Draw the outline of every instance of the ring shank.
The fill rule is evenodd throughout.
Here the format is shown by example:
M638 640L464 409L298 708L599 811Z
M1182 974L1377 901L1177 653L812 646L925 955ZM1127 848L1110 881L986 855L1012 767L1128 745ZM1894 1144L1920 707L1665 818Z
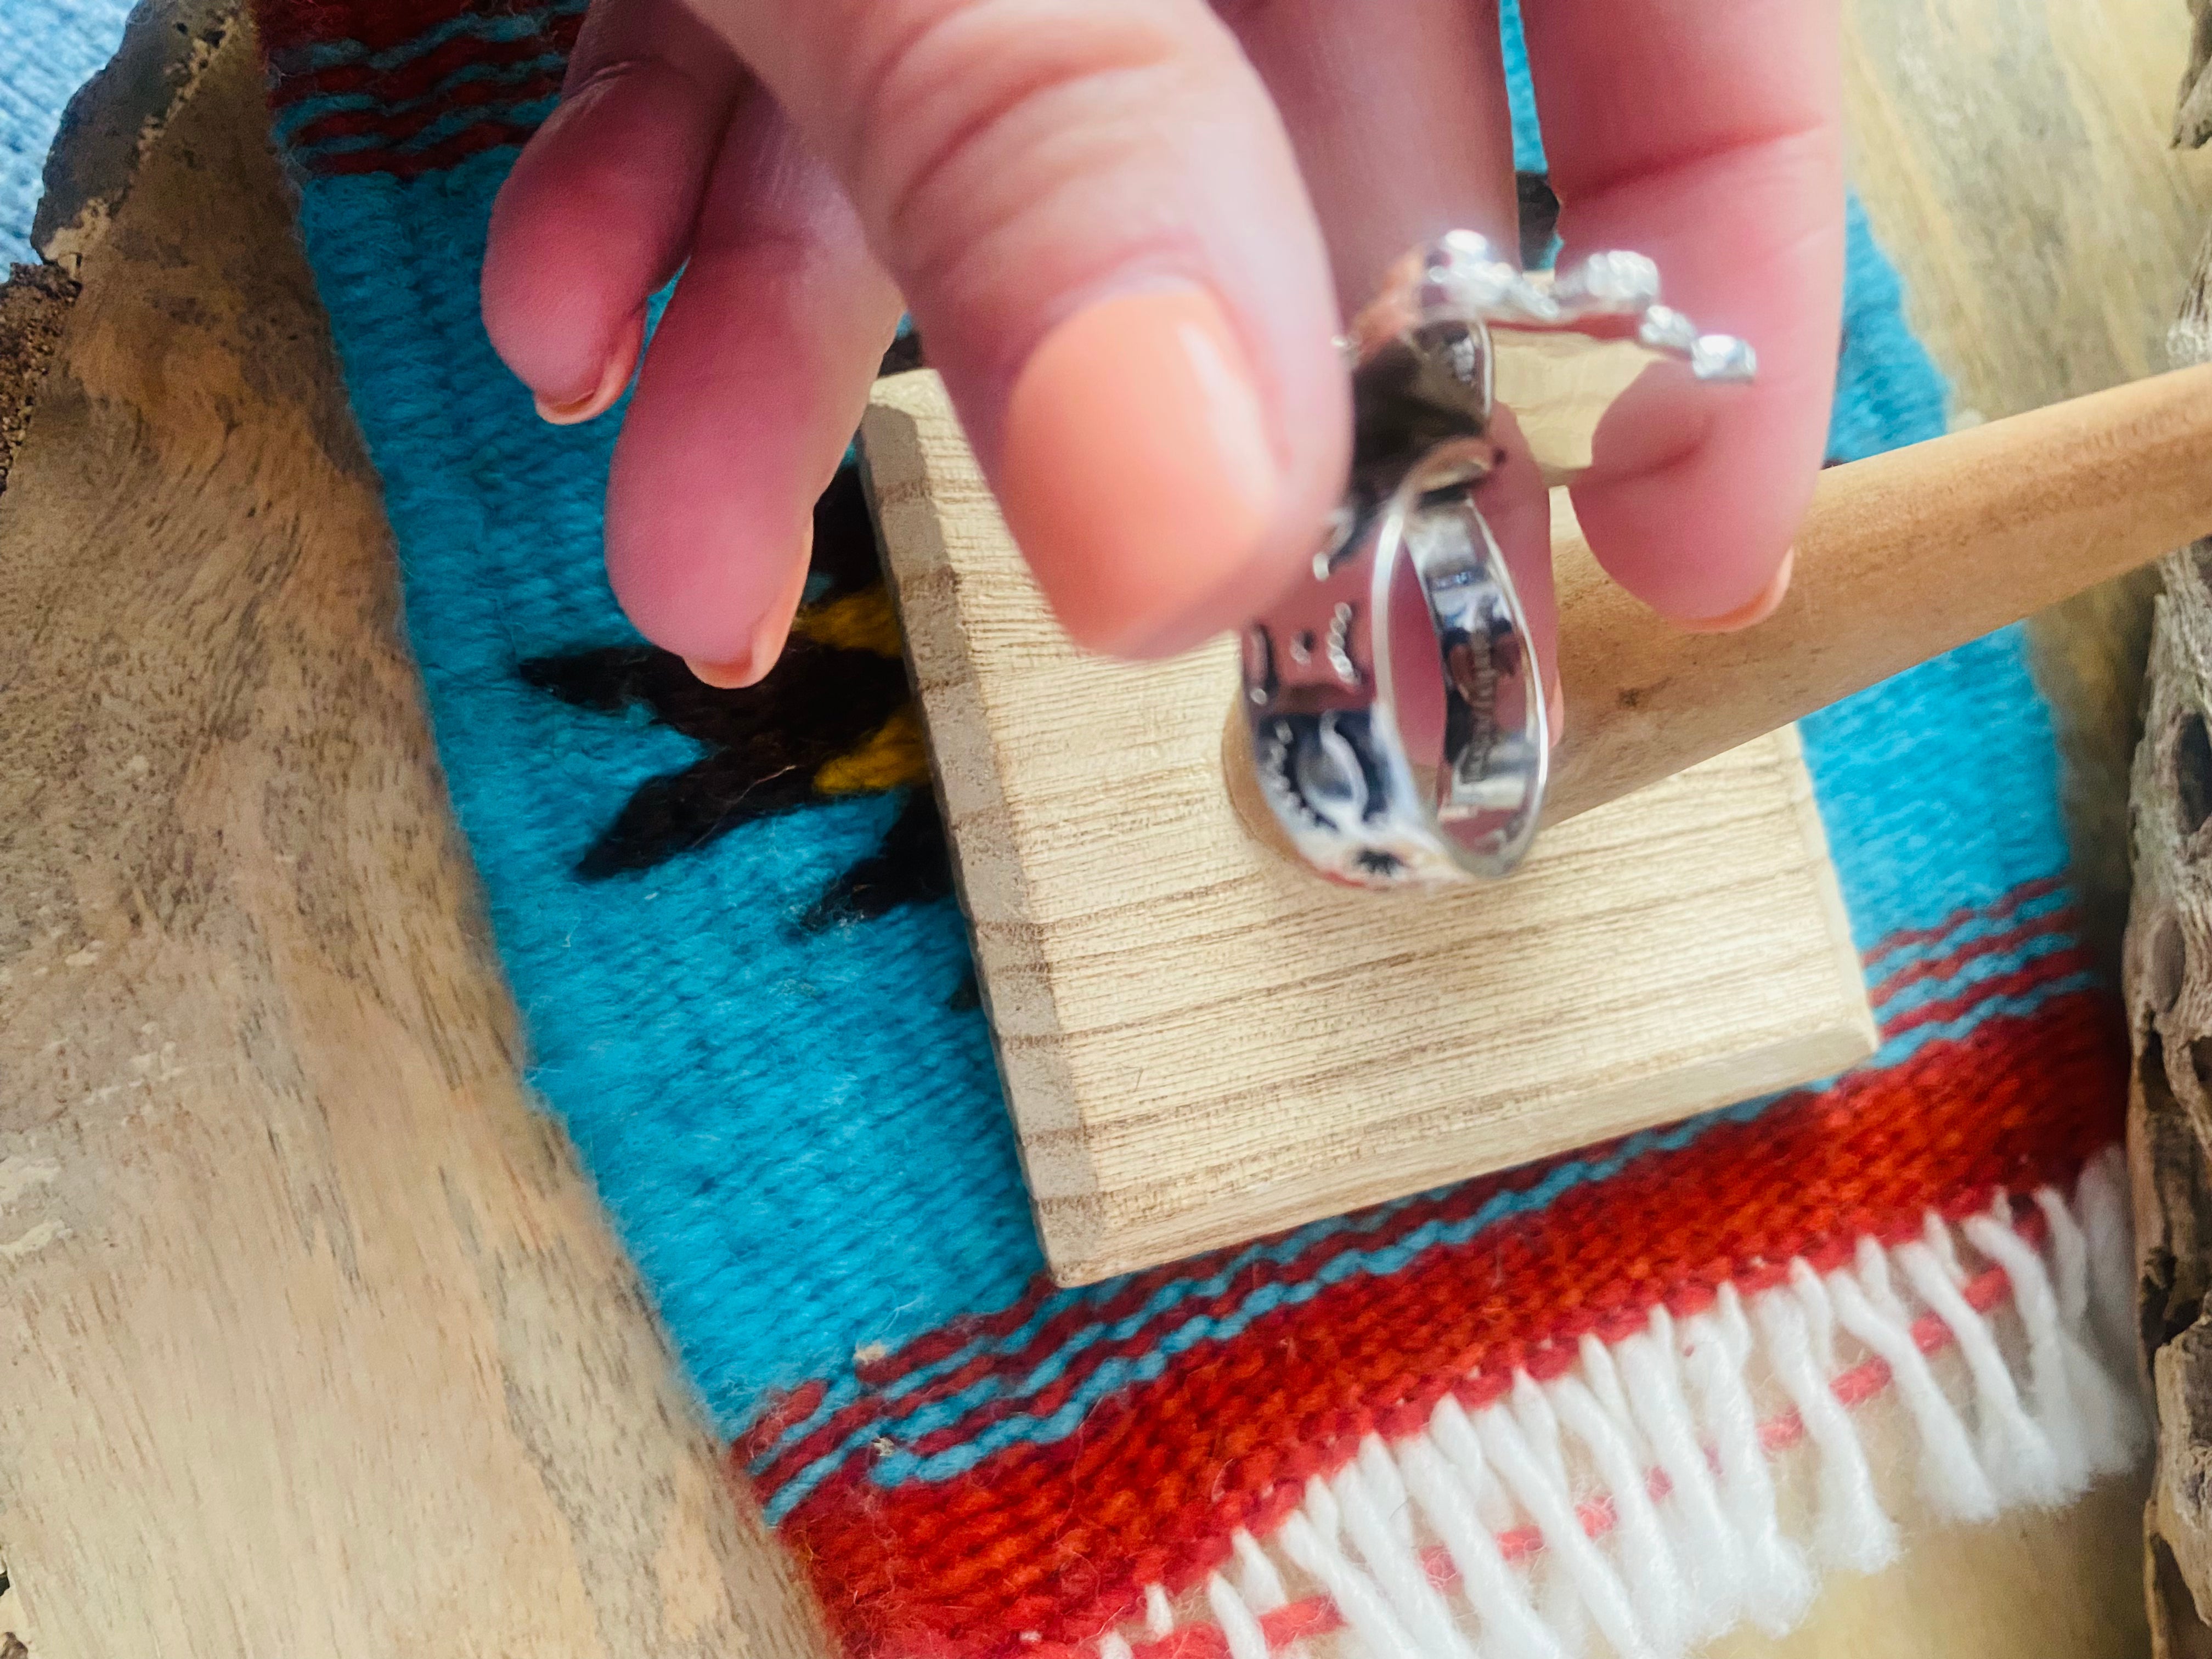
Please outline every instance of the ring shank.
M1624 252L1594 253L1546 280L1533 279L1472 232L1451 231L1404 259L1350 333L1354 452L1341 507L1310 581L1245 633L1244 702L1257 787L1297 854L1322 874L1352 885L1379 887L1508 875L1525 854L1539 823L1550 761L1545 690L1520 598L1474 498L1493 466L1494 330L1548 337L1588 362L1595 352L1680 361L1698 382L1752 379L1756 355L1740 339L1700 333L1688 318L1661 304L1658 270L1646 257ZM1406 691L1426 700L1430 661L1441 684L1442 728L1434 757L1408 755ZM1402 574L1418 588L1435 656L1393 644L1394 591Z
M1298 855L1323 875L1348 884L1382 888L1509 874L1534 836L1548 758L1543 693L1518 595L1473 495L1494 453L1484 440L1462 440L1435 447L1404 475L1381 511L1370 515L1351 546L1318 569L1310 589L1247 631L1244 678L1253 767L1261 793ZM1392 590L1403 574L1418 585L1444 709L1440 753L1417 757L1408 753L1400 707L1401 676L1420 660L1392 640Z

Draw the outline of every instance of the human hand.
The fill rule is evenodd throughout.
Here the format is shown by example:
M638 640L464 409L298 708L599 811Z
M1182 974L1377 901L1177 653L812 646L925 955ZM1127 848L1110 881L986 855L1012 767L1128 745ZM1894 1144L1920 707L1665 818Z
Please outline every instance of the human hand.
M497 202L483 280L490 338L552 421L588 420L616 401L638 365L647 297L684 270L645 359L616 449L605 518L609 577L635 624L716 684L750 684L774 665L805 580L812 504L843 455L906 298L1022 548L1064 624L1086 647L1140 656L1180 650L1253 616L1307 562L1346 474L1349 392L1332 338L1407 247L1455 226L1517 246L1511 146L1494 8L1464 0L593 0L558 109L529 143ZM1759 350L1756 386L1610 431L1574 501L1594 552L1624 586L1686 624L1739 626L1773 608L1821 454L1837 356L1843 245L1836 0L1529 0L1526 29L1566 253L1628 247L1657 260L1671 303ZM1547 653L1553 617L1540 512L1516 511L1498 531Z

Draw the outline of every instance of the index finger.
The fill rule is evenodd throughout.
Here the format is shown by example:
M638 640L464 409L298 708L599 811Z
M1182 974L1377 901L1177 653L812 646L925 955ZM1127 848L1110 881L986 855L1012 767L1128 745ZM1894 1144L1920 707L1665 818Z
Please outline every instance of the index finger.
M1844 244L1838 0L1551 0L1526 9L1524 27L1567 262L1589 252L1620 247L1650 255L1661 269L1667 301L1707 330L1740 335L1759 353L1758 380L1750 388L1688 390L1661 374L1634 388L1601 428L1592 473L1574 489L1576 511L1594 552L1617 580L1662 612L1688 621L1751 611L1786 575L1783 566L1822 459L1837 364Z

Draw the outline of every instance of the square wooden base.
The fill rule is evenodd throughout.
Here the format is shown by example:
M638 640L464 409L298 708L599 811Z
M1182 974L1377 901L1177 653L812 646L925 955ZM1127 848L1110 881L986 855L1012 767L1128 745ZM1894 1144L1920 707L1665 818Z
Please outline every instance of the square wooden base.
M1826 1076L1871 1054L1876 1038L1859 965L1795 734L1784 731L1551 831L1511 883L1400 897L1333 889L1251 842L1224 792L1221 740L1237 679L1229 641L1170 663L1133 667L1079 654L1061 635L1016 551L935 376L925 371L880 382L864 431L872 499L922 705L1003 1078L1051 1271L1068 1285L1149 1266Z

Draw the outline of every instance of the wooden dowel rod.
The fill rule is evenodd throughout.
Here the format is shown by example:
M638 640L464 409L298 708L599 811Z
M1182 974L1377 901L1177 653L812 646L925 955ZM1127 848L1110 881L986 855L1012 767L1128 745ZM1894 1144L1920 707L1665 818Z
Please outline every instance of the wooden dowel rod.
M1583 812L1758 737L1917 664L2212 533L2212 365L2163 374L1826 471L1799 538L1793 586L1781 609L1762 625L1736 635L1693 635L1677 630L1609 581L1571 525L1554 529L1566 722L1548 799L1547 822Z

